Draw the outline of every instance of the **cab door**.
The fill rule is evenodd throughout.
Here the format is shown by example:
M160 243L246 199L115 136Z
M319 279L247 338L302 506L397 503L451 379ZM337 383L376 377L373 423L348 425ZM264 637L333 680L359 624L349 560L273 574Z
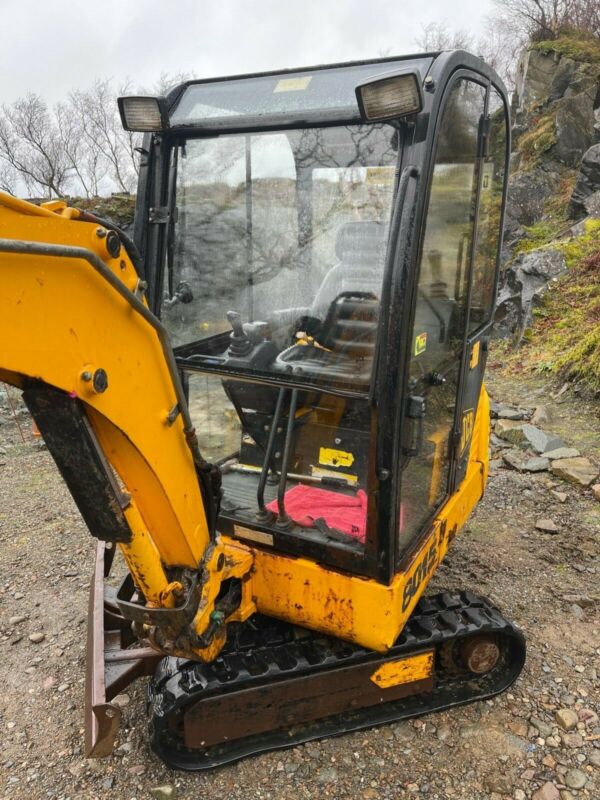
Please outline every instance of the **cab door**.
M486 86L463 74L449 85L438 127L427 209L419 251L408 367L408 377L400 458L401 477L398 538L396 552L398 565L414 546L448 493L456 445L455 427L468 326L471 267L476 230L476 219L482 159L482 144L486 105Z
M504 99L498 90L492 86L489 92L485 118L483 152L480 174L480 184L477 219L477 234L474 248L469 291L469 309L461 385L462 389L457 411L455 436L457 443L454 470L450 480L452 489L456 488L465 477L469 456L475 417L483 380L490 331L492 326L498 275L498 264L500 252L502 211L506 189L509 153L509 119Z

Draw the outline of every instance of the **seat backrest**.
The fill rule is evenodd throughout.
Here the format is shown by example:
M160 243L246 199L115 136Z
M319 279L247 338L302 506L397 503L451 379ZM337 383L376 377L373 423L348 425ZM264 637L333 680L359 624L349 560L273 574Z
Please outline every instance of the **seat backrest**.
M335 252L339 262L328 271L312 304L311 313L322 319L326 313L334 299L344 292L372 292L376 297L380 297L384 264L384 258L387 239L387 225L374 221L349 222L339 229L335 247Z

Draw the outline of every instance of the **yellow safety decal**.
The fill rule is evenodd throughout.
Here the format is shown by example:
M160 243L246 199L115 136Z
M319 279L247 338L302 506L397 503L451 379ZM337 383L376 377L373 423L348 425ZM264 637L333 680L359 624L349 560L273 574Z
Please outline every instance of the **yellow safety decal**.
M473 346L471 351L469 367L472 369L476 367L479 363L480 351L480 341L477 341Z
M236 537L254 542L271 546L274 544L274 538L271 534L251 529L238 525L234 525L234 533Z
M413 656L387 662L379 667L371 676L371 680L381 688L387 688L424 679L432 676L434 669L434 651L432 650Z
M321 447L319 451L319 462L321 465L337 467L349 467L353 464L355 459L352 453L331 448L327 448Z
M475 414L474 409L468 409L463 413L460 446L460 454L462 455L472 437L475 420Z
M305 76L305 77L282 79L279 80L275 86L274 93L294 91L303 91L308 87L312 79L312 76Z
M426 351L427 345L427 333L425 332L416 336L415 338L414 355L417 356L421 354Z

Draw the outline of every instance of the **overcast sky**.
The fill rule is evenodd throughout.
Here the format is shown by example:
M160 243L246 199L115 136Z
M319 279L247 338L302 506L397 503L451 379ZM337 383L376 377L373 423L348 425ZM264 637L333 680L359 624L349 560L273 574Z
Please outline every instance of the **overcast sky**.
M479 33L483 16L491 11L491 0L429 0L425 3L406 0L241 0L105 0L76 2L37 0L0 0L0 104L10 102L28 91L35 91L51 103L62 98L73 88L89 86L95 78L111 77L119 84L130 78L133 85L152 85L161 73L193 72L199 77L231 74L414 52L416 39L425 23L447 20L453 27Z

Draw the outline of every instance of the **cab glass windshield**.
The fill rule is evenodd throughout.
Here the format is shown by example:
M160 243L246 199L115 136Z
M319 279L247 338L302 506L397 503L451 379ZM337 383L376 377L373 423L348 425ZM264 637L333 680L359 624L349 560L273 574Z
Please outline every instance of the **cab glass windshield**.
M372 369L387 242L398 155L398 131L392 125L349 125L189 139L174 151L176 221L170 232L162 316L170 331L179 356L190 368L290 376L296 381L363 389L368 386Z

